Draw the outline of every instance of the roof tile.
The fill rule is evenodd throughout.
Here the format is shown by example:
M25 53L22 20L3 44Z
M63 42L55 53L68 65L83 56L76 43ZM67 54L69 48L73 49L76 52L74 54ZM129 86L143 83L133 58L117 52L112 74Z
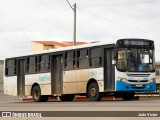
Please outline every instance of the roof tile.
M74 45L73 44L73 42L64 42L62 43L54 41L32 41L35 42L46 45L56 45L62 47L66 47ZM76 45L89 44L86 42L76 42Z

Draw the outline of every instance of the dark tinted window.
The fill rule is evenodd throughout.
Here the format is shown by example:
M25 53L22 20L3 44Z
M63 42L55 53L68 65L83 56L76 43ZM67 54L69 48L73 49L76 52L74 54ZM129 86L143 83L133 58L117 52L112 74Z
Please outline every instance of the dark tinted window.
M32 73L36 73L36 68L37 56L30 56L32 57L28 57L27 60L27 71L25 71L29 74Z
M16 74L16 59L12 59L10 60L6 60L5 74L9 76L17 75Z
M91 48L90 51L90 67L98 67L102 66L102 56L101 58L102 54L101 56L102 51L101 53L101 48L99 47L95 48Z
M49 72L50 70L50 56L48 55L43 55L38 57L37 68L37 72Z

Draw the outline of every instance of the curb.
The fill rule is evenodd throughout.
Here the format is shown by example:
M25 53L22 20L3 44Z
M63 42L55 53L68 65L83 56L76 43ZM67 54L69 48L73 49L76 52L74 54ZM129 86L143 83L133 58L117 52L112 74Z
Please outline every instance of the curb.
M109 96L105 97L102 97L101 101L102 99L102 101L105 100L124 100L120 97ZM81 101L85 100L89 100L90 99L85 96L76 96L74 100ZM19 100L28 101L33 100L32 97L28 97L30 98L23 98ZM57 98L49 98L48 101L52 101L55 100L55 101L59 100L58 96Z

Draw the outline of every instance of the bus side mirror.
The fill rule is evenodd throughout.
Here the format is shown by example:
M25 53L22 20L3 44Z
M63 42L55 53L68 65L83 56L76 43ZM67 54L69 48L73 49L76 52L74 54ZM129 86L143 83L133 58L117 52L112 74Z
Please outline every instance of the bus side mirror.
M116 60L112 60L112 65L116 65Z

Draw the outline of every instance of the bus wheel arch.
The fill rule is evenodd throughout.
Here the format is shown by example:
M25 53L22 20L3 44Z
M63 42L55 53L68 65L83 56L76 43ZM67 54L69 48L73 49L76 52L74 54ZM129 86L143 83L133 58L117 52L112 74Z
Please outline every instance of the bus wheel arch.
M48 100L48 96L42 95L41 94L41 89L39 84L38 83L34 83L32 86L31 93L32 96L34 101L37 102L46 102Z
M90 79L87 84L86 90L87 92L87 98L88 96L90 100L93 101L97 101L101 100L102 95L101 94L99 91L99 86L96 80L94 79Z

